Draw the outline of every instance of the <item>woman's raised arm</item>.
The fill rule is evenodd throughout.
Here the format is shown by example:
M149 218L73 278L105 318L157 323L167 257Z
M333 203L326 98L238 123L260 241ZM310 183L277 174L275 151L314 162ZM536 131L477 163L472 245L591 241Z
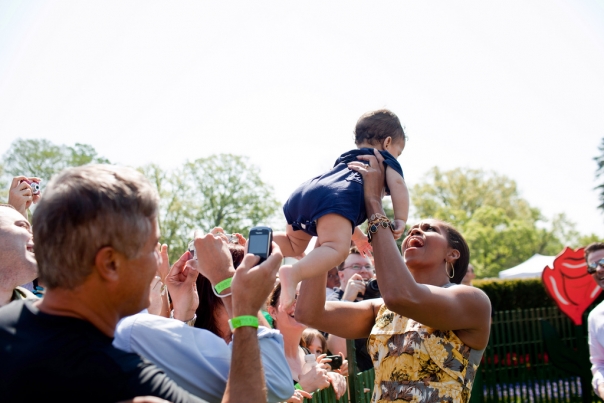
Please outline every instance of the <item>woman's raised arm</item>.
M316 329L348 339L360 338L368 336L374 323L375 318L382 303L382 299L375 299L358 302L336 301L325 301L326 277L318 276L302 282L296 304L295 315L296 320Z
M399 251L391 232L381 228L372 237L376 272L381 294L387 307L398 314L411 318L427 326L441 330L461 330L471 335L464 342L474 348L482 348L487 343L490 325L490 300L480 289L464 286L458 286L443 288L441 284L428 277L419 280L422 284L418 283L408 269ZM376 152L376 156L362 156L358 158L368 161L369 166L360 162L348 164L350 168L362 174L364 183L366 213L369 218L374 214L384 214L381 202L381 193L384 180L383 157ZM426 272L435 265L442 265L442 273L446 273L444 262L456 258L454 249L444 246L439 249L422 248L418 254L425 253L418 258L426 267ZM431 227L435 231L441 231L444 237L444 228ZM420 228L417 235L424 235Z

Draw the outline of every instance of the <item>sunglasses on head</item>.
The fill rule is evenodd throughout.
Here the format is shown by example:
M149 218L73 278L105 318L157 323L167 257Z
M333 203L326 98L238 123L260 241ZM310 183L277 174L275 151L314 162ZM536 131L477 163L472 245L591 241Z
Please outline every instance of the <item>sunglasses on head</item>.
M592 274L596 272L598 266L600 266L604 268L604 258L596 262L588 263L587 266L587 272L590 274Z

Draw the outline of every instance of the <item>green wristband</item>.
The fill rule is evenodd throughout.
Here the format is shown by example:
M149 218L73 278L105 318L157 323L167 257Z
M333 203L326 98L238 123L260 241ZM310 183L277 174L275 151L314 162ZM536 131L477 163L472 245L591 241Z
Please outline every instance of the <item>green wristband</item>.
M228 278L220 282L214 287L217 293L219 294L226 289L230 287L232 282L232 278Z
M240 316L232 318L228 321L231 331L233 331L237 328L246 326L258 328L259 324L258 317L249 315L243 315L245 316Z
M299 383L295 383L294 387L296 391L297 390L303 390L303 389Z

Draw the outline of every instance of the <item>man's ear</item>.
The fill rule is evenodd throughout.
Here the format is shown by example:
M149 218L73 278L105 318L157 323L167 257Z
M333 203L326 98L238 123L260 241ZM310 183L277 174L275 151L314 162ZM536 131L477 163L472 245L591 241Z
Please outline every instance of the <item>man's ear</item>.
M272 318L275 319L275 318L277 311L275 307L269 305L267 308L267 311Z
M118 274L117 269L119 265L119 259L120 257L117 252L113 247L108 246L100 249L97 253L95 257L95 268L100 277L108 281L115 281L119 278Z

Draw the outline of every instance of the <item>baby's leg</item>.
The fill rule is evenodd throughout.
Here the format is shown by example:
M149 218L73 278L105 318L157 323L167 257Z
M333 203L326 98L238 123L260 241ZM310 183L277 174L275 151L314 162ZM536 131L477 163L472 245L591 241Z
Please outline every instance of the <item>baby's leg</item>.
M306 256L291 266L287 265L281 267L279 272L282 290L281 293L281 307L286 310L295 302L296 290L297 285L300 281L320 275L325 275L329 270L338 265L346 259L350 246L352 231L352 224L348 219L338 214L327 214L319 219L317 223L317 230L318 236L317 247Z
M295 232L291 225L288 225L285 233L281 232L275 232L273 235L273 239L279 247L284 257L293 257L300 256L306 249L312 237L312 236L300 230Z

